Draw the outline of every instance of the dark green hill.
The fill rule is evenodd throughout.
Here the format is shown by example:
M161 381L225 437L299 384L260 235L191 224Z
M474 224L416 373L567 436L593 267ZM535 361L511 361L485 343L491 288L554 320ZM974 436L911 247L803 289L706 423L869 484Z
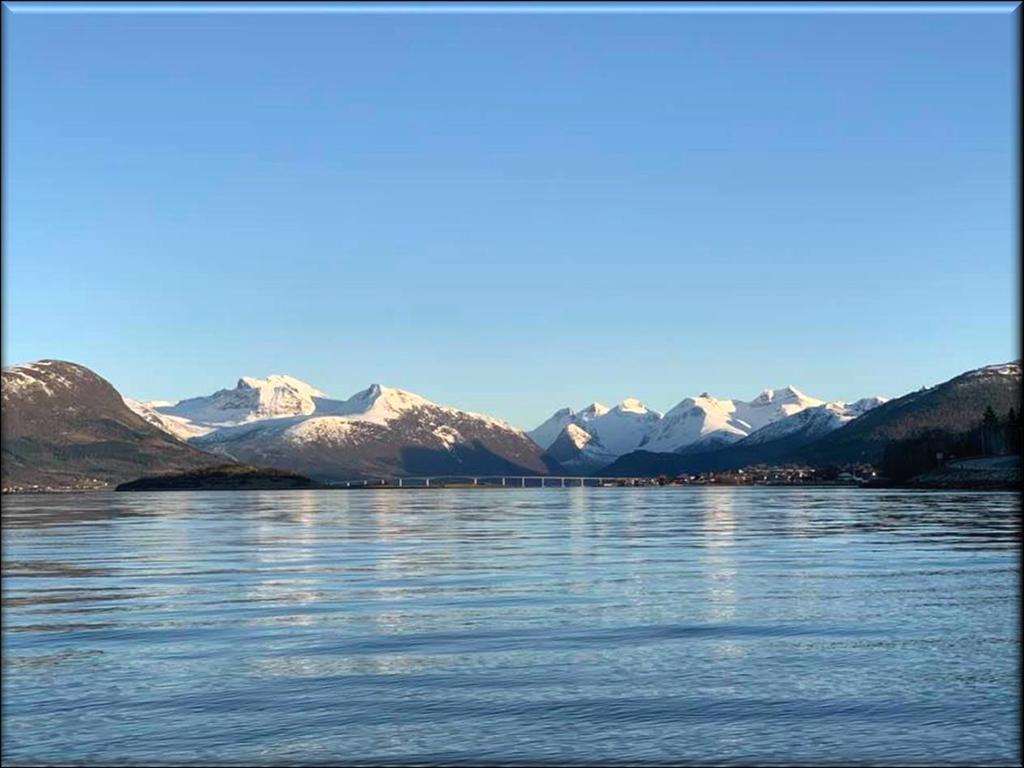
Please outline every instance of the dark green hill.
M309 478L299 474L279 469L227 464L179 473L172 473L146 477L119 485L116 490L121 491L221 490L262 490L316 488L321 486Z

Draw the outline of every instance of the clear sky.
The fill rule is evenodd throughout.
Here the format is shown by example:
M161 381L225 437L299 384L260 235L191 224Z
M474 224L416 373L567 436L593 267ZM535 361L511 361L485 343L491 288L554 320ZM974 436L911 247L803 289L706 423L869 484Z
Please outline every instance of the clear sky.
M1010 3L995 13L521 13L269 13L125 13L29 13L24 3L4 5L4 120L3 362L52 357L84 363L133 397L178 399L232 386L240 375L292 374L340 398L377 381L532 428L557 408L635 396L661 411L699 392L750 399L766 386L791 385L828 400L899 394L1017 355L1017 9Z

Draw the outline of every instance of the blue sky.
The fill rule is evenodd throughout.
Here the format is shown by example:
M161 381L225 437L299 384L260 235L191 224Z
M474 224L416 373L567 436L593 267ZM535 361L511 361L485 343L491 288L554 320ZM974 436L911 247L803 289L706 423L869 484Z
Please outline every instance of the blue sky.
M829 400L901 394L973 367L1017 358L1016 17L1009 13L627 13L403 14L307 13L31 13L17 3L4 6L4 146L3 364L50 357L82 362L134 397L177 399L231 386L239 376L288 372L340 397L377 381L532 427L558 407L637 396L661 411L700 391L749 400L763 387L790 384Z

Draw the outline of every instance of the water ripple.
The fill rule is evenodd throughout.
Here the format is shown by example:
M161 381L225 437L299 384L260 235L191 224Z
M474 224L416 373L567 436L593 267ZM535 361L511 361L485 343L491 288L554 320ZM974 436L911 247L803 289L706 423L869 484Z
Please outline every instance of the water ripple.
M4 498L4 763L255 764L364 762L370 764L776 763L1019 764L1019 665L1020 505L1016 494L828 489L575 489L563 490L75 494Z

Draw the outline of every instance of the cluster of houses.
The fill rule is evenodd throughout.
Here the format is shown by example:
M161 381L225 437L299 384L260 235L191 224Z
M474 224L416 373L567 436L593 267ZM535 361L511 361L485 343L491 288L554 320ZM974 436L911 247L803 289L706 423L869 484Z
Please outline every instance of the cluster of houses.
M773 485L803 485L808 484L849 485L853 486L871 482L877 478L876 468L866 463L839 467L818 468L807 466L775 466L761 465L735 470L686 474L673 477L664 476L656 478L615 480L603 484L610 485Z
M32 484L15 484L3 485L0 491L5 494L12 493L46 493L103 490L108 490L112 487L110 483L94 478L86 478L77 482L57 487L48 485Z

